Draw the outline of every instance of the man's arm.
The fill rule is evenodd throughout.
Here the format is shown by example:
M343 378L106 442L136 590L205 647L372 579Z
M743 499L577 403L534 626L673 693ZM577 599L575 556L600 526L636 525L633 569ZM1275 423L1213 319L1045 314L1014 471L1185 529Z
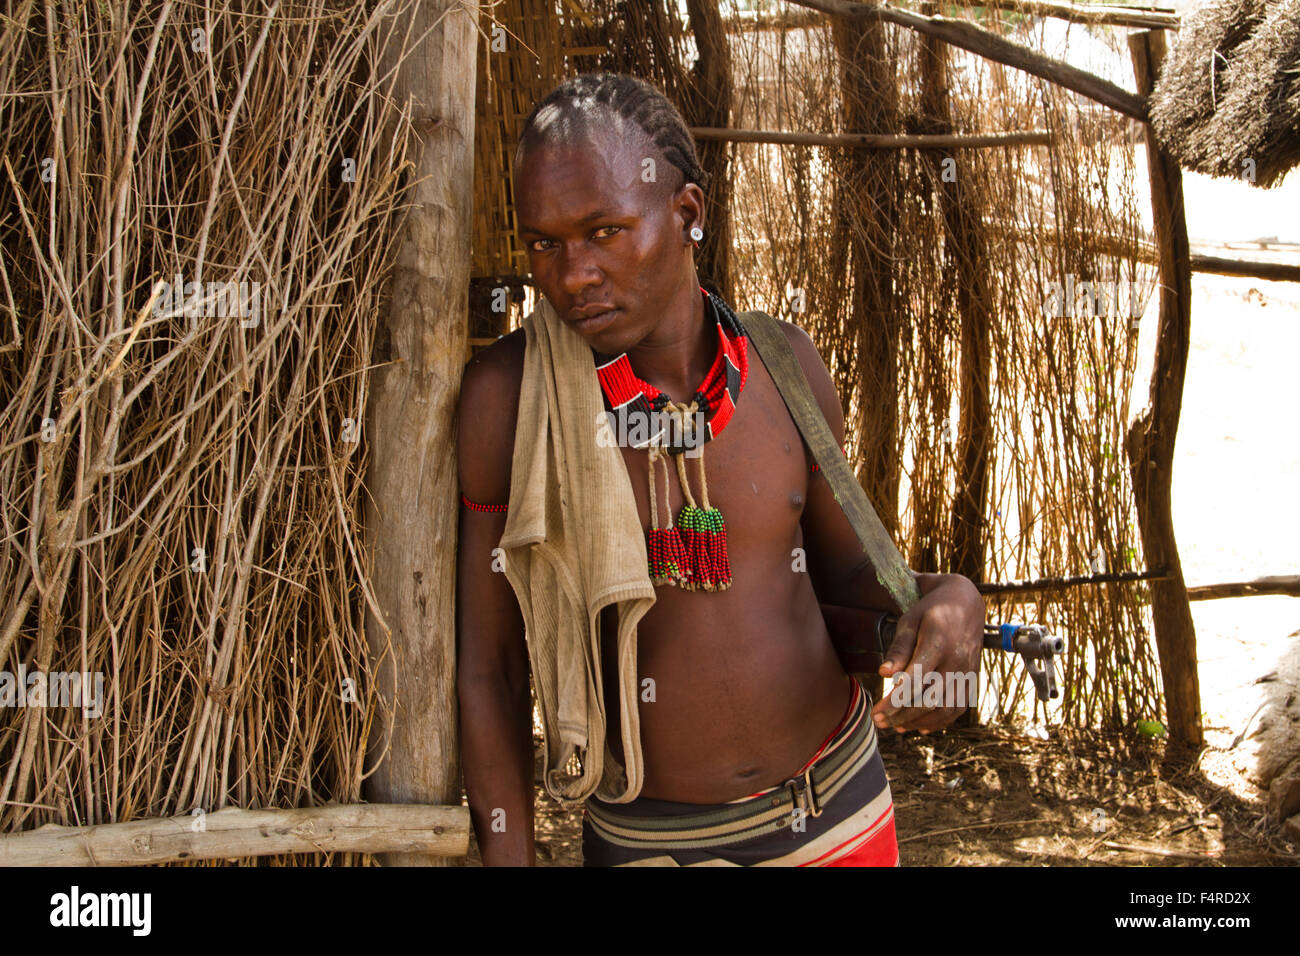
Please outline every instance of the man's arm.
M474 511L460 506L457 589L458 688L463 772L474 827L484 865L534 865L532 709L523 619L513 590L502 572L493 570L494 556L506 524L506 513ZM518 331L480 353L466 366L458 413L458 451L460 492L479 504L507 504L522 362L524 333Z
M899 618L894 641L879 672L883 678L919 669L921 674L978 671L983 634L984 602L970 579L954 574L917 574L921 600ZM875 571L820 469L810 479L807 500L801 521L808 567L816 593L822 603L879 610L899 610L886 589L878 582ZM828 370L806 331L783 321L782 326L837 442L844 442L843 411ZM927 732L945 727L964 711L965 707L895 708L886 697L872 709L878 725Z

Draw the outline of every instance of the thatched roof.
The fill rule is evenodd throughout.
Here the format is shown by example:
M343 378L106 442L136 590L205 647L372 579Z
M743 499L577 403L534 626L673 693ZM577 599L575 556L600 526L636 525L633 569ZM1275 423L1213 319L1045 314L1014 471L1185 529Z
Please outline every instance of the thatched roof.
M1213 175L1247 179L1262 187L1276 185L1287 171L1300 162L1300 0L1215 0L1186 18L1177 41L1165 63L1151 98L1151 120L1161 144L1187 168Z

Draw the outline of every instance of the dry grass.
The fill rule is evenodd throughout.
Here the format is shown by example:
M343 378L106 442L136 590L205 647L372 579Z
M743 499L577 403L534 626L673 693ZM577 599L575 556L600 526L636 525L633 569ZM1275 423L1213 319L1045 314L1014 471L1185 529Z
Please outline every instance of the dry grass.
M1300 0L1214 0L1189 16L1166 60L1151 100L1151 121L1164 147L1187 167L1212 175L1244 179L1262 187L1276 186L1300 160Z
M101 720L75 707L0 710L0 832L50 823L84 825L228 806L297 806L359 801L377 695L362 628L369 585L359 522L365 455L357 434L366 400L373 334L405 189L406 117L391 138L381 126L390 79L378 67L388 23L368 4L314 0L294 3L11 4L0 35L0 249L0 305L8 335L0 360L1 668L102 672L106 684ZM196 317L154 307L158 284L179 274L186 282L259 283L260 315Z

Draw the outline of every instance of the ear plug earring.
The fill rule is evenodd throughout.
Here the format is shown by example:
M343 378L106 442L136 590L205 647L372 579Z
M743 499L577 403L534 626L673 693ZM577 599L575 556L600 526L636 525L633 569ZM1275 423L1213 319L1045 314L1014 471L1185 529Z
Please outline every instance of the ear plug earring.
M697 224L691 228L689 235L691 239L696 242L698 242L702 239L704 234L702 229Z

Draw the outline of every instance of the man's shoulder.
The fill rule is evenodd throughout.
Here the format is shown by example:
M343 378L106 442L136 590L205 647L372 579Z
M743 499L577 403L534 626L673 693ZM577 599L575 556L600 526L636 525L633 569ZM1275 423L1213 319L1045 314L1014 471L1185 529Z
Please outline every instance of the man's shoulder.
M459 401L459 444L460 476L462 488L471 499L486 503L499 503L504 501L509 489L508 481L513 449L526 346L526 333L521 329L503 336L474 355L464 368Z
M461 386L460 402L463 416L468 405L498 417L508 413L512 420L515 414L522 381L526 343L526 333L522 328L498 338L495 342L476 353L465 366Z
M805 376L816 391L820 390L823 380L829 383L829 374L825 362L808 332L796 324L782 319L772 318L785 336L801 367Z
M785 320L777 319L777 323L785 335L806 373L808 372L808 363L810 359L815 359L817 364L822 364L821 357L814 342L808 333L801 326Z
M776 318L767 313L761 313L772 319L782 331L804 370L807 376L810 372L809 363L812 362L814 367L824 364L815 344L810 336L801 326L783 319Z
M501 386L512 385L517 389L522 377L526 340L525 330L521 328L499 337L496 341L477 352L465 366L463 384L473 386L484 385Z
M785 335L816 398L824 416L831 425L832 431L838 433L842 429L843 413L837 392L826 363L808 332L797 324L779 319L774 320Z

